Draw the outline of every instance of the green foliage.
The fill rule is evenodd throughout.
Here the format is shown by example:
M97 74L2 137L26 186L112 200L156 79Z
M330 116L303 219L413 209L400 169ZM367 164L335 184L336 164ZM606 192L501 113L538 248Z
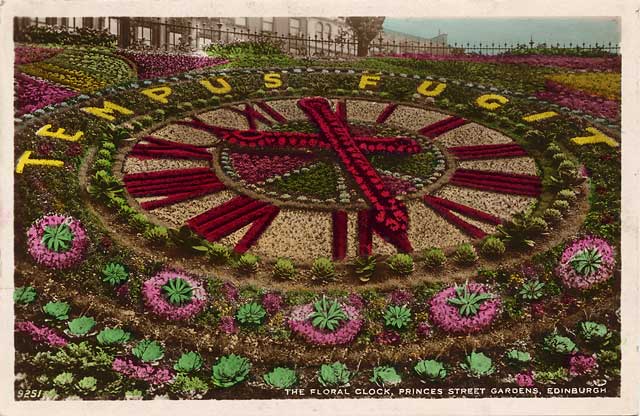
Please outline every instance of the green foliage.
M476 378L487 376L493 374L496 370L491 359L483 353L476 353L475 351L468 355L467 355L464 362L459 365L467 372L470 377L478 377Z
M95 318L89 317L84 316L82 317L76 318L68 322L68 327L70 332L74 335L80 336L88 334L92 330L96 324Z
M588 248L580 251L574 255L570 262L571 265L576 272L577 273L583 275L590 275L596 273L602 265L602 256L597 248Z
M189 352L183 353L175 364L174 369L180 373L186 373L197 372L201 368L203 364L203 360L201 356L196 352L191 351Z
M469 243L462 243L454 250L453 258L456 263L460 265L466 266L473 265L478 259L475 247Z
M129 276L128 272L126 270L122 264L112 262L106 265L102 272L103 276L103 281L113 286L119 285L127 280Z
M209 386L206 381L198 377L192 377L182 373L178 373L171 384L171 390L177 393L183 393L192 396L205 394L209 391Z
M77 390L82 394L88 394L97 390L97 379L93 377L89 376L86 377L83 377L76 385Z
M99 344L107 346L114 345L122 344L127 342L130 338L131 334L127 332L120 328L105 328L99 332L96 338Z
M125 400L140 400L142 399L144 395L142 391L141 390L133 389L135 390L130 390L125 392Z
M59 388L66 388L70 387L73 382L74 378L73 374L70 372L63 372L54 377L53 382L54 385Z
M535 381L541 384L554 384L560 381L568 381L569 377L568 371L565 367L560 367L555 370L540 371L536 371L534 374Z
M106 149L99 149L97 153L97 157L100 159L111 160L112 156L112 152Z
M246 358L233 354L222 356L212 368L212 381L215 386L225 388L230 387L244 380L247 376L250 370L251 366L250 362Z
M512 219L498 226L497 228L504 241L516 248L532 247L535 245L534 238L546 233L548 225L542 218L534 216L529 212L520 212L513 215Z
M166 284L161 287L169 303L176 306L180 306L184 305L189 302L192 298L193 294L193 289L189 283L185 280L180 278L173 278L168 280Z
M447 302L458 307L459 311L462 316L472 316L477 314L482 303L492 298L494 296L488 293L473 292L469 291L468 283L461 286L455 286L456 293L456 297L448 298Z
M543 349L551 353L563 355L567 355L572 353L577 350L576 345L572 340L567 337L562 336L555 332L550 334L544 339L543 344Z
M400 156L387 154L381 155L373 155L370 159L373 166L377 169L381 169L394 172L397 172L419 178L428 178L434 173L437 162L437 159L433 153L425 151L420 153L414 154L408 156L404 155Z
M258 303L252 302L243 305L239 308L236 314L236 318L241 324L246 325L260 325L265 317L266 313L265 309Z
M280 279L286 279L290 280L295 277L296 271L293 261L287 258L278 258L274 266L273 271L273 276Z
M289 368L281 367L276 367L270 372L264 375L263 378L266 384L274 388L280 389L284 389L292 387L297 381L297 377L295 371Z
M389 366L378 366L373 369L373 374L370 380L379 386L384 387L397 385L401 382L401 378L394 368Z
M339 387L348 385L351 377L351 373L348 369L346 365L340 362L335 362L331 364L323 364L318 371L318 380L320 384L326 387Z
M326 281L335 279L336 275L335 269L335 265L331 259L321 257L314 260L311 270L313 280Z
M99 170L91 177L91 183L88 188L89 195L98 200L107 201L112 198L123 192L123 186L122 182L104 170Z
M508 351L505 355L505 360L511 365L515 367L523 367L531 362L531 356L528 352L516 350L517 349L513 349Z
M437 247L432 247L425 250L424 255L425 259L424 260L425 267L429 269L434 270L442 269L446 262L446 256L444 252L441 248Z
M241 41L213 43L206 49L207 54L211 56L220 57L237 60L247 59L248 56L258 56L271 57L283 55L283 49L285 46L281 40L268 37L260 37L249 41Z
M405 306L390 305L386 310L384 315L385 325L392 328L399 329L403 329L408 325L411 320L411 312L409 308Z
M257 271L258 267L259 258L253 254L247 253L243 253L240 257L237 262L237 267L240 272L247 274L254 273Z
M411 274L415 269L413 258L408 254L400 253L391 256L387 259L386 263L391 270L398 275L405 276Z
M544 134L544 133L538 130L529 130L524 134L523 139L534 148L544 148L548 140Z
M518 293L521 297L523 299L531 301L540 299L544 293L543 289L545 285L545 283L535 280L531 280L524 283L522 287Z
M111 155L116 150L116 146L114 143L108 142L102 142L101 144L101 148L108 151Z
M543 215L544 219L549 223L553 224L557 224L561 221L563 217L562 212L557 209L553 208L548 208L544 211Z
M319 300L314 303L314 311L309 317L313 326L322 329L332 331L338 328L339 324L343 321L347 320L348 318L341 306L336 300L328 301L324 296Z
M200 243L190 230L181 228L180 236L174 236L180 239L178 240L192 246L190 247L197 252L206 254L211 260L217 264L227 264L231 257L231 250L222 244L216 243L211 243L207 241Z
M110 171L112 167L112 163L110 160L104 159L97 159L94 163L94 169L99 170Z
M333 165L324 162L320 162L311 166L307 169L298 173L294 173L289 176L276 179L271 185L278 193L294 196L304 196L310 198L316 198L322 200L337 198L338 174Z
M599 344L603 344L610 340L612 336L612 334L605 325L596 322L590 321L584 321L579 324L579 335L585 342L593 344L597 343Z
M480 251L485 257L490 258L498 258L502 256L505 252L506 248L504 243L498 238L494 236L487 236L483 241L481 246Z
M71 244L74 237L72 230L68 225L63 223L56 226L47 226L42 237L42 243L50 250L57 252L63 252L67 251L71 248Z
M153 245L158 246L163 246L167 244L169 240L169 236L167 227L162 226L153 226L149 228L144 232L144 237L150 241Z
M94 346L85 341L80 343L69 343L63 348L59 349L54 352L50 351L40 352L35 355L33 359L33 364L41 368L47 368L47 369L60 367L68 369L75 369L94 372L99 370L111 372L111 367L114 357L98 346Z
M568 201L564 200L557 200L553 202L552 207L553 209L557 209L561 212L566 213L568 212L570 207L570 203Z
M377 265L377 258L378 257L374 256L357 257L353 262L354 272L361 282L365 282L369 281L375 272Z
M576 201L577 199L576 193L573 190L569 189L564 189L559 191L556 195L558 199L565 200L571 203Z
M414 366L414 370L419 377L424 380L433 381L437 381L445 379L447 375L447 372L444 366L440 361L434 360L421 360Z
M146 363L158 361L164 357L164 348L156 341L146 339L139 342L132 350L132 354L137 358L142 361Z
M143 214L137 213L131 216L128 221L129 225L136 229L136 230L144 232L149 224L148 220L147 219Z
M70 305L65 302L53 302L49 301L43 308L43 311L48 315L53 318L57 320L64 320L68 319L68 314L70 310Z
M111 47L115 44L117 37L112 34L102 30L87 28L65 28L50 26L30 26L24 29L23 34L31 43L47 44L70 45L89 45Z
M36 299L37 295L35 289L31 286L26 286L24 287L16 287L13 294L13 298L15 303L24 305L32 303Z

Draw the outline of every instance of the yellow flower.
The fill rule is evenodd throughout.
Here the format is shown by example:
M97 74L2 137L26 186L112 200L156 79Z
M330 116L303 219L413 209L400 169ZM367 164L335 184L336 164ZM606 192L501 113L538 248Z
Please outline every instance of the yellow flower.
M621 92L621 74L613 72L591 72L587 73L569 73L552 75L547 78L559 83L567 87L590 94L601 96L610 100L614 100L619 101Z
M495 94L486 94L481 96L476 99L476 104L480 107L491 111L495 110L499 108L510 101L507 98L503 96Z

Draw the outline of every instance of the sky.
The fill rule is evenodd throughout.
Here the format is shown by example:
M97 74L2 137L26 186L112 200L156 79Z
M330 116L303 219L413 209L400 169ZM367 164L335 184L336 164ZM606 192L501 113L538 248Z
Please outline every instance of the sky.
M571 43L587 44L618 43L620 39L619 24L617 18L487 18L465 19L458 18L418 19L386 18L384 24L384 28L424 37L429 38L436 36L440 32L448 34L448 44L484 43L520 43L529 42L531 35L536 43Z

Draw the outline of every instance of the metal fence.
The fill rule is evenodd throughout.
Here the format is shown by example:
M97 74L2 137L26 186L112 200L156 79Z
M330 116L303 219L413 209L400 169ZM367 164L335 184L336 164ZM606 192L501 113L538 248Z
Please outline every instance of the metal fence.
M279 45L283 51L295 56L316 56L339 57L357 56L358 42L344 32L331 36L281 34L276 32L260 32L237 28L224 28L222 22L213 25L183 24L163 22L158 18L133 18L109 17L94 19L92 23L85 18L57 18L33 19L17 18L14 38L19 41L22 28L31 25L39 26L50 25L54 22L59 26L71 30L93 24L94 28L108 31L117 36L119 47L135 49L192 52L205 49L213 44L227 44L246 41L269 41ZM555 48L574 53L603 52L613 54L620 54L620 45L611 43L579 44L538 44L532 41L525 43L477 43L451 44L429 41L404 40L400 41L388 40L381 35L370 43L368 53L374 55L428 54L433 55L467 54L490 55L519 52L525 52L540 47Z

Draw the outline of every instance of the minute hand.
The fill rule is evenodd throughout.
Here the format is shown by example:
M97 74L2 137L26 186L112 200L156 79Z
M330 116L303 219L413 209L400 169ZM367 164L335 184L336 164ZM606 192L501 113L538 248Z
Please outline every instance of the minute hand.
M300 98L298 105L305 113L311 122L317 125L321 133L327 140L372 207L374 223L373 227L384 238L402 251L411 251L411 246L407 237L408 219L406 206L389 192L376 171L354 141L345 122L333 112L328 101L321 97Z

